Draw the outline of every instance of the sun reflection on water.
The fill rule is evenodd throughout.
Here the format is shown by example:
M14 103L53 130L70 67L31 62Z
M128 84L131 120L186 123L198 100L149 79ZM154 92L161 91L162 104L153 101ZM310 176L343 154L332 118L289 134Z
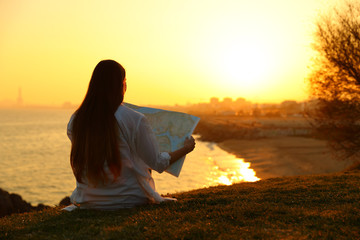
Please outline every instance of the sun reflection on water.
M260 178L256 177L256 172L250 167L250 163L246 162L242 159L238 158L229 159L225 159L222 161L215 161L212 157L208 157L208 161L213 164L211 171L211 177L208 178L210 185L218 185L216 184L229 185L241 182L254 182L260 180Z

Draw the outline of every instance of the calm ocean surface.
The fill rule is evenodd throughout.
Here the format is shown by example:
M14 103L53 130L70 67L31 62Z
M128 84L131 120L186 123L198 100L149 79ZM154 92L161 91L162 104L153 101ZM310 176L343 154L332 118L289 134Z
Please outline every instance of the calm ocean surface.
M19 194L27 201L33 204L43 203L49 205L58 204L61 199L70 195L75 186L75 181L69 164L70 142L66 134L66 127L73 110L59 109L55 110L11 109L1 109L0 117L0 188L9 192ZM166 173L159 174L153 171L153 176L155 180L157 191L162 194L180 192L205 187L244 181L253 181L257 180L255 173L243 159L238 159L219 148L215 143L203 142L198 140L195 150L187 156L181 173L178 178Z

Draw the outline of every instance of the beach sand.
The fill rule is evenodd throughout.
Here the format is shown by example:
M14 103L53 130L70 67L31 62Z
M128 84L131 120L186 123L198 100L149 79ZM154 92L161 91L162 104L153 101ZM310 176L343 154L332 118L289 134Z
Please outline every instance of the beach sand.
M288 136L284 137L279 137L250 140L242 140L236 139L226 140L217 144L224 150L235 155L239 158L244 158L245 162L251 162L251 168L255 170L256 176L262 179L286 176L306 175L338 172L344 170L351 163L336 160L331 154L329 149L326 144L327 141L304 137L295 137Z

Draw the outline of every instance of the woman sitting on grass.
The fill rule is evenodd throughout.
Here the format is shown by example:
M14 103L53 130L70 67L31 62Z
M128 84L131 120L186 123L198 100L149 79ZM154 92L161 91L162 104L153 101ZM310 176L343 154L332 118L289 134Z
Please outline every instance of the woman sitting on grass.
M70 210L75 207L96 209L111 210L122 208L129 208L148 203L159 203L166 200L155 191L154 181L151 175L151 169L161 173L180 158L193 150L195 146L195 141L192 137L186 140L183 147L173 152L160 152L155 136L144 115L122 105L126 88L125 69L118 63L112 60L105 60L98 63L93 72L85 98L80 106L70 119L68 126L68 135L72 143L70 161L76 180L76 187L70 198L73 206L65 210Z

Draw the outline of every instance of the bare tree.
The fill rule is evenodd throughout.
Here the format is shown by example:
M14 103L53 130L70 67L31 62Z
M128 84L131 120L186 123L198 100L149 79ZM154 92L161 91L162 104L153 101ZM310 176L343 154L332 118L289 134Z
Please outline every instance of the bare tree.
M307 111L311 122L319 134L327 139L339 159L351 159L355 161L359 161L360 151L360 45L360 1L351 2L347 1L340 7L335 8L330 12L324 15L320 16L316 24L316 28L313 47L317 54L314 58L311 73L308 78L311 94L316 100L316 107Z

